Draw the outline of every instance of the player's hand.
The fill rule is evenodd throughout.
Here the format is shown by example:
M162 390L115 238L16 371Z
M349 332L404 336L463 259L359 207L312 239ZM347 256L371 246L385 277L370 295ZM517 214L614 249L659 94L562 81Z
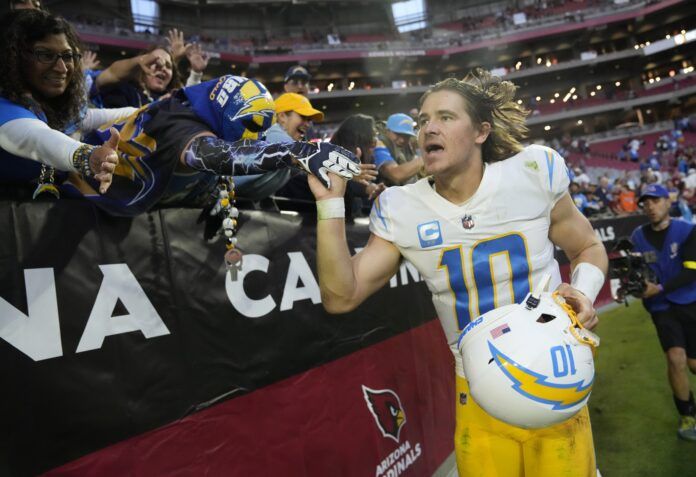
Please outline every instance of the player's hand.
M562 283L556 290L566 301L576 313L578 320L583 326L589 330L591 330L596 327L599 321L596 312L590 299L581 292L566 283Z
M317 201L334 198L340 198L344 197L347 186L347 181L335 174L329 172L328 174L330 178L331 188L326 188L320 179L313 175L309 174L307 176L309 188Z
M95 52L87 50L83 54L81 60L82 71L98 69L100 63Z
M95 149L91 154L89 158L89 165L96 180L100 182L99 191L102 195L106 192L112 183L113 174L118 163L118 156L116 151L120 137L118 130L112 127L110 130L111 136L103 145Z
M331 185L330 172L344 179L349 180L360 174L359 162L353 153L341 147L325 142L321 142L316 144L301 142L296 142L290 146L290 151L294 155L295 165L314 177L318 178L321 183L325 188L330 189Z
M644 298L649 298L653 297L662 292L662 290L660 286L654 282L646 281L646 287L641 297Z

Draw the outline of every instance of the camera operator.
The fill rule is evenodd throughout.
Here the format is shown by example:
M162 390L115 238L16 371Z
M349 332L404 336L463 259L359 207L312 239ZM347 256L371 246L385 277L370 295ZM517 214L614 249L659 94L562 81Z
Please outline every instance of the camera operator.
M642 295L644 305L651 315L668 362L668 379L673 392L674 402L680 415L678 437L696 442L696 408L693 395L690 391L687 367L696 374L696 238L693 224L677 219L670 218L669 213L671 203L668 191L660 184L649 184L638 199L650 222L635 229L631 237L635 252L641 252L657 278L657 283L646 281L646 287Z

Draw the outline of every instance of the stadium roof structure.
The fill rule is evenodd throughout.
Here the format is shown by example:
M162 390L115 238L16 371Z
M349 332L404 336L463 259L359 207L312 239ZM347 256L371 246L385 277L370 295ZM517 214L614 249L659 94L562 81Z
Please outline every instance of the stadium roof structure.
M160 33L134 33L128 24L129 12L121 9L119 15L127 20L91 19L96 13L88 2L50 2L48 7L74 21L87 46L98 51L103 64L163 40L162 35L170 27L182 28L192 41L198 41L212 57L206 76L212 77L230 73L252 76L262 81L272 92L282 91L284 72L293 64L303 64L312 74L310 96L314 105L324 112L328 123L336 122L355 111L380 117L411 109L427 86L447 77L461 77L474 67L481 66L518 84L520 101L534 113L528 122L535 138L562 132L594 134L613 129L618 124L638 121L638 114L646 121L661 121L678 113L693 111L696 103L692 80L696 51L692 46L696 25L696 11L685 7L687 0L629 0L618 5L611 1L578 1L557 2L538 15L531 11L527 22L513 25L509 17L514 10L501 10L515 2L429 0L427 12L433 26L427 30L399 35L389 14L391 2L246 2L244 9L230 9L243 3L198 2L184 5L176 0L160 1ZM102 0L100 8L111 13L126 2ZM334 44L327 42L326 31L340 35L341 41ZM664 91L672 83L674 91Z

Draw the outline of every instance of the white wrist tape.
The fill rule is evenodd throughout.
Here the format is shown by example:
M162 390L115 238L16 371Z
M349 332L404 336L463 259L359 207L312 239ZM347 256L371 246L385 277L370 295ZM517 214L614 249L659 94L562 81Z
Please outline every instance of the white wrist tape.
M594 302L604 283L605 279L604 273L596 266L587 262L581 262L574 268L571 279L571 286L581 292L586 296L594 303Z
M316 202L318 220L321 220L337 218L345 218L345 211L344 198L340 197L341 198L336 198L321 200Z

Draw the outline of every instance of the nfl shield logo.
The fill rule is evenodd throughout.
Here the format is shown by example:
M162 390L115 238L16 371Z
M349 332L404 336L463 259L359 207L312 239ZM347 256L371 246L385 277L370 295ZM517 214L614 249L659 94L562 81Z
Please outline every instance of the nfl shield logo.
M475 224L471 215L465 215L462 219L462 224L463 228L468 230L473 228Z

